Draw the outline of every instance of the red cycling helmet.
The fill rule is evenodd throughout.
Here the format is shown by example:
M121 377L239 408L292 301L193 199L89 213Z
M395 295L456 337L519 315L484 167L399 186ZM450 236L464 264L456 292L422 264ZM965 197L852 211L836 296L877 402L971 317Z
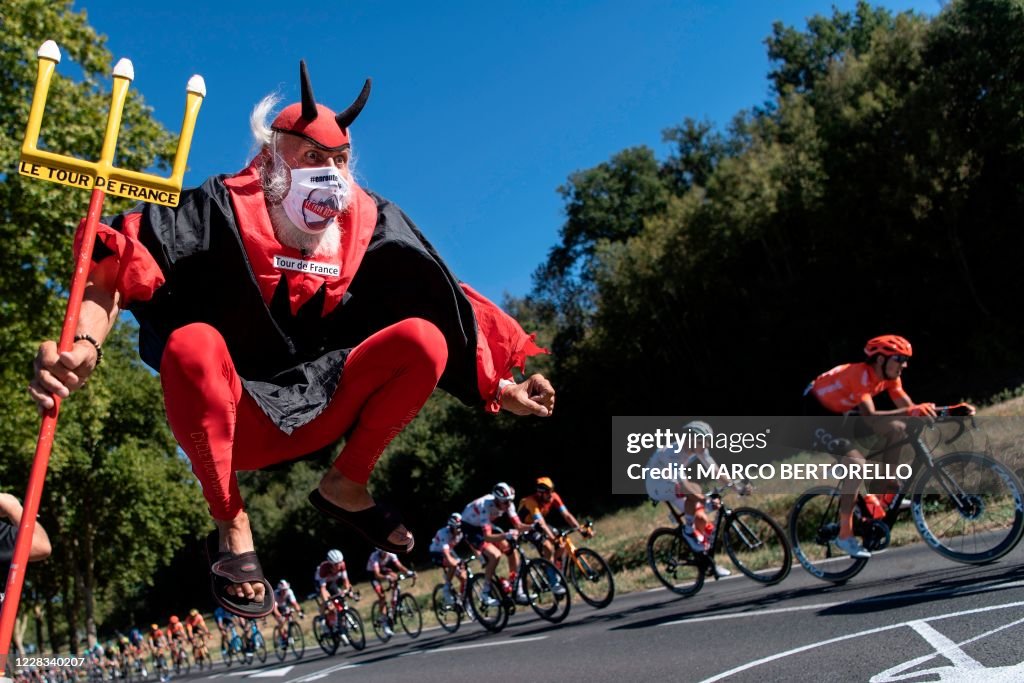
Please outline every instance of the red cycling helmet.
M883 335L870 339L864 348L864 352L868 357L880 354L885 356L900 355L909 357L912 356L912 347L909 341L901 336L893 335Z

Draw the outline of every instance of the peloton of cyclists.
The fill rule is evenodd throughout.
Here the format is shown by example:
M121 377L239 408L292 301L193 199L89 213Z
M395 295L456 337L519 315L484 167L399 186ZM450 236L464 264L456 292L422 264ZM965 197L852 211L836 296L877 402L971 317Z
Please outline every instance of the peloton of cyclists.
M396 580L397 573L415 575L415 572L405 567L395 554L378 548L371 552L368 558L366 568L370 575L370 583L377 595L380 608L380 622L383 630L388 636L392 636L393 632L388 617L387 596L381 582L388 581L389 585Z
M932 418L936 416L935 403L915 404L903 388L901 376L912 356L912 347L908 339L892 334L873 337L864 347L865 361L839 365L820 375L808 385L804 392L804 411L806 415L820 417L848 415L861 416L871 431L885 438L884 462L892 466L899 458L899 443L905 441L907 423L899 417L919 417ZM856 558L865 559L871 556L853 533L853 512L860 479L849 478L841 484L838 537L835 544L839 549ZM815 429L813 448L827 452L845 464L865 464L865 455L854 446L852 439L857 436L850 422L839 428ZM869 505L882 512L899 490L898 481L887 481L883 495L878 499L870 494ZM874 397L886 390L896 408L882 411L876 407ZM973 415L974 407L962 404Z
M452 605L455 599L451 586L452 576L457 576L459 580L459 594L464 594L467 575L466 571L454 549L458 544L465 540L462 531L462 515L455 511L449 517L445 526L438 530L433 537L429 549L430 558L433 565L443 569L444 582L442 591L445 604Z
M530 601L522 589L514 580L518 570L518 558L507 541L515 538L520 531L529 531L532 527L521 522L512 505L515 495L514 489L506 483L500 481L493 489L491 493L474 500L465 507L462 513L462 528L467 542L479 556L486 559L484 584L482 598L486 605L496 605L498 600L492 584L495 571L501 555L506 554L510 574L509 582L517 587L514 599L521 604L526 604ZM506 532L493 524L497 519L506 515L513 528Z

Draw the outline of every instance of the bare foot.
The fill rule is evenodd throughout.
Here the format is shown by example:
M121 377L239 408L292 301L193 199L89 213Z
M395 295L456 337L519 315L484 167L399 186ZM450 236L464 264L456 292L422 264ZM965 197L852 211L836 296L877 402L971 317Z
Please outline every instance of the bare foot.
M232 521L214 520L219 536L218 551L227 552L238 554L254 550L254 544L247 514L242 510ZM243 597L251 601L263 601L266 587L260 582L253 583L245 582L227 587L226 592L236 597Z
M366 486L355 482L342 475L337 469L331 467L320 482L318 489L321 495L328 501L350 512L356 512L371 508L375 503ZM413 541L413 535L401 524L389 535L387 540L394 545L410 547Z

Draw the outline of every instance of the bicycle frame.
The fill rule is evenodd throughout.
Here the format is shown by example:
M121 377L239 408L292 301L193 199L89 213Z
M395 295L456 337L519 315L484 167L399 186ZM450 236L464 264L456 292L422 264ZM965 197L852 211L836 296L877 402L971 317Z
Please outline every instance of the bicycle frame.
M710 496L717 502L716 514L713 521L714 530L707 549L703 555L713 568L714 565L714 556L720 548L720 541L725 524L728 518L732 514L732 510L726 506L720 494L721 489L715 488ZM669 501L664 501L668 507L672 516L677 522L676 531L682 538L685 521L684 512L679 510ZM717 581L719 576L713 572L712 573Z
M907 438L890 445L880 450L876 450L867 455L868 459L881 455L888 451L909 445L914 452L914 458L911 464L912 474L911 478L901 485L895 496L888 504L885 517L880 520L874 520L867 513L861 516L869 525L880 521L886 525L887 531L892 529L898 518L901 511L900 507L902 502L924 476L931 474L940 483L945 494L953 500L960 511L966 508L965 499L967 494L940 469L935 468L934 450L922 439L927 424L922 421L909 421ZM858 491L855 505L861 508L862 513L866 513L864 495ZM957 434L946 440L947 444L955 440L966 429L962 420L961 427ZM936 424L957 419L952 417L940 418L936 419ZM837 493L835 497L837 505L841 495ZM971 423L975 424L972 416ZM884 545L876 549L883 549Z

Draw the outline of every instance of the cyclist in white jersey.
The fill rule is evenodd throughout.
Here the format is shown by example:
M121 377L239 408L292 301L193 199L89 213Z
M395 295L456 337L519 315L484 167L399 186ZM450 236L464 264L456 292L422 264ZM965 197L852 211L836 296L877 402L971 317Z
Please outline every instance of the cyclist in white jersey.
M298 613L300 619L304 617L302 610L288 581L283 579L278 582L275 592L275 600L272 613L278 625L280 637L287 638L287 619L293 610Z
M405 567L394 553L379 549L375 549L369 556L366 567L371 576L370 583L377 595L380 608L381 622L384 632L388 635L394 635L387 617L388 612L387 605L387 597L382 585L383 581L393 582L397 573L415 575L415 572Z
M653 500L666 502L674 511L682 508L684 521L683 538L695 553L706 553L710 540L709 530L714 531L708 515L712 510L706 510L703 491L697 481L681 476L675 479L646 479L645 483L649 497ZM708 445L713 443L714 431L707 422L696 420L685 424L681 432L688 435L687 445L677 451L671 447L658 450L651 457L647 464L649 468L661 470L672 464L679 465L678 472L693 471L698 462L706 468L714 468L716 463L709 451ZM730 570L716 564L714 570L719 578L731 575ZM748 495L752 490L749 484L742 484L736 488L739 495ZM733 483L726 474L719 477L721 483ZM675 523L674 514L669 517Z
M321 614L324 618L327 625L333 628L336 617L334 603L330 599L332 595L350 591L352 587L347 574L343 553L337 549L333 549L328 552L326 561L320 563L315 571L314 580L319 592L319 599ZM348 640L343 634L342 638L346 645Z
M515 586L515 578L518 568L518 558L506 541L516 538L519 531L528 531L532 526L522 523L512 505L515 495L514 488L503 482L499 482L489 494L475 500L465 507L462 513L462 527L467 543L482 557L486 558L483 599L489 606L498 602L491 587L494 574L501 554L506 554L510 573L509 580ZM507 516L513 528L506 532L492 523L501 516ZM529 600L519 585L515 597L516 601L525 604Z
M450 515L446 525L437 531L433 538L429 548L430 559L433 565L443 568L444 573L443 598L446 604L451 604L455 601L451 588L451 580L454 574L458 576L460 584L460 595L465 591L466 569L460 564L460 559L454 551L455 547L465 539L462 530L462 515L456 511Z

